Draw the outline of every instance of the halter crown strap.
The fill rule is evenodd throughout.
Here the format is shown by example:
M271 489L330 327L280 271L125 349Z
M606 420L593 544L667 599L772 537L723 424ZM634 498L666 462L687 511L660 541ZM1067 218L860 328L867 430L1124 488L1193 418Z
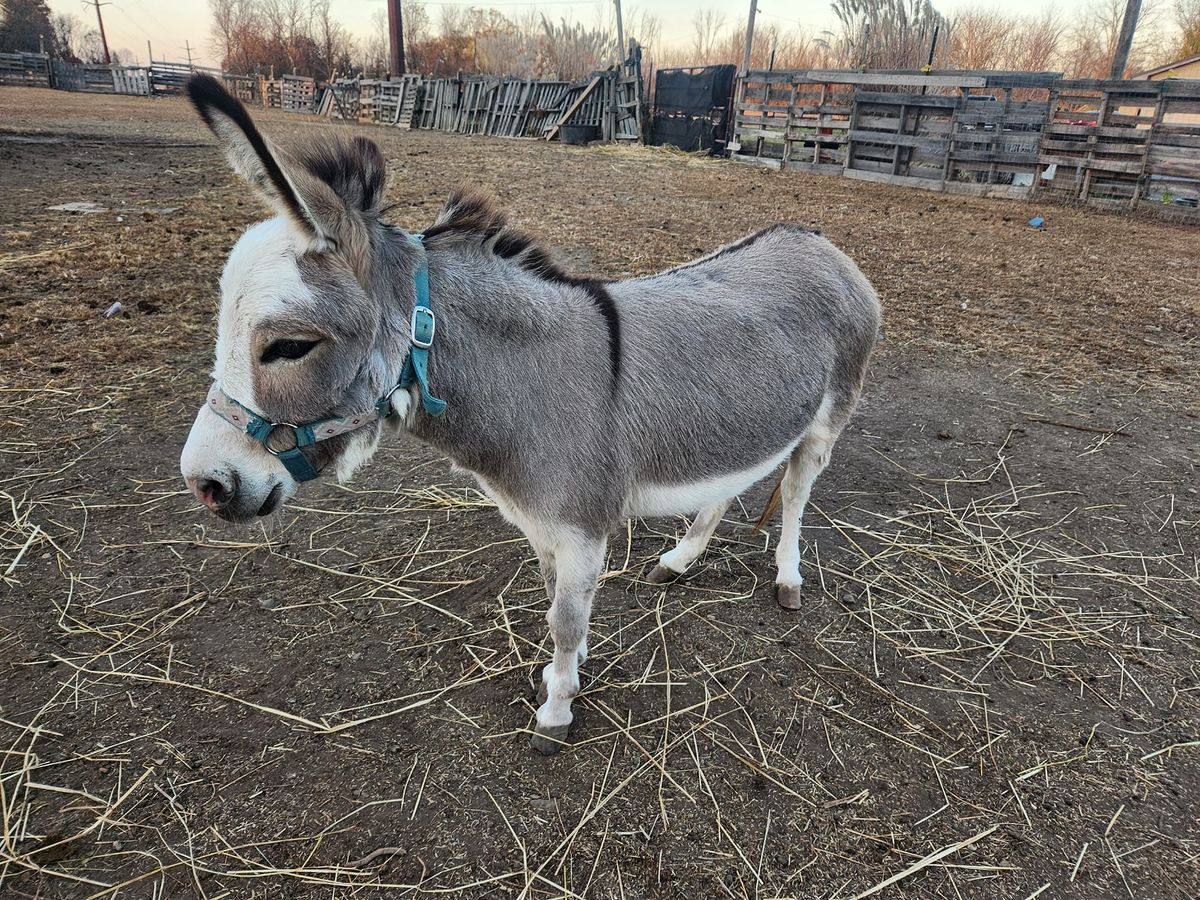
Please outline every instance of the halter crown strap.
M411 346L403 364L399 380L367 412L341 417L334 417L303 425L271 421L253 411L228 395L215 383L211 386L205 405L221 418L261 443L268 452L277 457L294 479L299 482L315 479L319 474L301 450L305 447L350 432L391 416L394 412L391 399L396 390L419 386L422 406L428 414L435 417L443 414L447 406L445 401L434 396L428 385L428 361L436 330L436 318L430 306L428 258L423 245L423 234L407 235L419 249L419 260L414 275L415 302L410 325Z

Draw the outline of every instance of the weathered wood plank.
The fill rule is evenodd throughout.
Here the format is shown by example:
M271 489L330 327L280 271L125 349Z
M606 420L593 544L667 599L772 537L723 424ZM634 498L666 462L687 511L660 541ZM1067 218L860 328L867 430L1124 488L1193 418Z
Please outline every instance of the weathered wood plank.
M941 152L947 148L947 139L941 138L928 138L912 135L889 132L855 129L850 132L849 136L852 141L882 145L918 148Z
M1141 169L1142 164L1140 160L1134 161L1121 161L1098 158L1090 160L1085 157L1065 157L1042 153L1038 159L1039 164L1044 165L1056 164L1071 168L1078 167L1082 169L1115 173L1128 173L1137 174Z
M898 107L902 105L951 109L955 108L959 102L959 97L953 96L911 94L865 91L861 90L855 92L856 102L864 104L879 104L885 106Z
M987 78L983 76L963 74L925 74L918 72L914 74L860 72L841 70L808 70L807 75L808 80L816 82L826 82L842 84L943 87L987 87Z

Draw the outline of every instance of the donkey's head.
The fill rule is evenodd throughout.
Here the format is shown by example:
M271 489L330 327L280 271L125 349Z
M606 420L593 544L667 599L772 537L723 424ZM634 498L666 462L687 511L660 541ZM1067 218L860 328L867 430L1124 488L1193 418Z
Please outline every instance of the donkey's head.
M190 489L209 509L232 521L270 513L295 492L296 484L331 466L344 478L376 449L380 428L369 414L363 422L355 415L372 410L399 367L382 304L367 291L381 228L378 218L385 182L384 163L377 145L363 138L326 140L295 159L275 150L260 134L241 105L213 78L201 75L190 80L187 91L198 112L217 137L233 168L275 209L276 217L252 226L233 246L220 281L221 294L212 391L196 418L181 456L181 470ZM315 423L339 425L310 446L296 427L272 423Z

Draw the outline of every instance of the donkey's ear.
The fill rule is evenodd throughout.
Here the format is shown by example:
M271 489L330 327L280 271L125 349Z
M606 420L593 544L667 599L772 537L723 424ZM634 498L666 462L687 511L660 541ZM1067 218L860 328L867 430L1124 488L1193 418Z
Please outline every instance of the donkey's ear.
M216 78L208 75L195 75L188 80L186 90L190 100L201 117L218 139L235 172L255 186L270 203L314 238L331 238L319 226L311 208L285 167L281 157L259 132L241 102L234 98Z
M310 174L324 182L343 202L349 210L373 216L378 213L383 200L386 184L385 162L381 150L372 140L359 136L349 137L338 136L313 143L301 156L301 164Z

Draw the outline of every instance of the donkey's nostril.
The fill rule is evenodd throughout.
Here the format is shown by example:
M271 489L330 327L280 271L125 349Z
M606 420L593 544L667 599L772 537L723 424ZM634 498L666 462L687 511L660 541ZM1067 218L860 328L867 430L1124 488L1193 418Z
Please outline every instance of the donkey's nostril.
M213 511L220 511L230 504L236 494L237 486L237 481L236 477L224 480L218 477L201 477L194 479L191 483L193 493L208 508Z

